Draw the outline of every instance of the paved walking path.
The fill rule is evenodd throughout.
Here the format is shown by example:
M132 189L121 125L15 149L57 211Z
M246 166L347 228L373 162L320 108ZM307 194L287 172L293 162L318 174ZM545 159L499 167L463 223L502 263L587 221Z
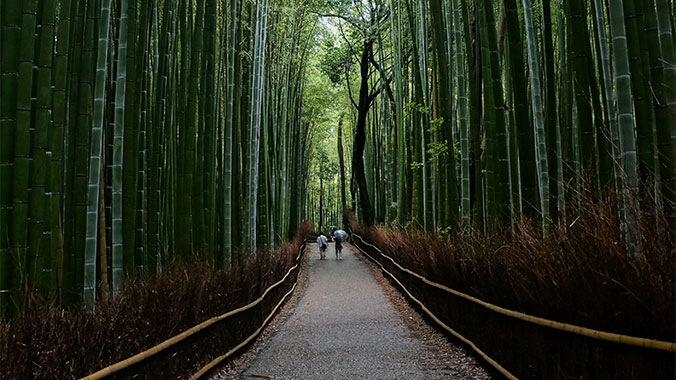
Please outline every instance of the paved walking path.
M330 244L327 253L327 260L320 260L317 245L312 243L308 248L307 285L287 319L282 321L278 331L259 349L260 353L242 367L234 378L247 379L257 378L292 379L453 379L486 378L486 374L460 349L454 346L449 353L442 353L437 342L440 338L432 339L429 332L422 334L411 330L411 323L426 324L414 311L406 313L392 303L367 264L355 256L350 245L344 245L343 260L335 260L334 245Z

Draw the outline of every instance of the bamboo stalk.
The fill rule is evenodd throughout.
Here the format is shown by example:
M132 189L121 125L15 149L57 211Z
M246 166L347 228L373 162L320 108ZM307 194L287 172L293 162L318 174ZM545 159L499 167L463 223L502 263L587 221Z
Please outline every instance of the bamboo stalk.
M522 0L524 12L524 19L526 26L526 31L528 50L528 64L530 76L533 123L535 138L535 143L537 150L537 173L543 234L546 236L550 222L549 217L550 204L548 162L544 122L541 80L539 64L539 53L537 43L537 37L534 31L530 0Z
M84 303L94 309L96 298L97 278L96 274L98 223L99 194L100 180L99 168L101 168L102 155L103 133L106 80L108 67L107 66L111 4L111 0L103 0L100 10L100 21L99 25L96 82L94 97L94 117L91 132L91 140L89 164L89 181L87 199L86 244L84 270Z
M636 235L637 209L636 197L638 192L637 156L634 129L634 116L632 102L631 76L627 48L627 37L625 31L624 11L622 6L609 7L610 28L613 44L613 55L614 81L616 89L616 102L618 114L618 122L620 146L619 152L623 173L622 195L623 199L622 222L622 230L627 247L627 254L634 259L640 258L640 243Z
M119 39L117 55L117 75L115 87L115 104L112 171L112 278L113 291L115 295L120 293L124 279L123 252L123 157L124 146L123 148L125 122L126 90L128 35L128 0L122 0L120 4L119 29Z

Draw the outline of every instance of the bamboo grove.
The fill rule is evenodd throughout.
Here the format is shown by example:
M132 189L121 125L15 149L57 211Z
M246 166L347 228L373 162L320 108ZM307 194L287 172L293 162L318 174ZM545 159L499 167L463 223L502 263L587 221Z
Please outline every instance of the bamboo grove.
M489 233L512 226L524 217L535 222L545 235L553 226L574 224L579 209L617 194L614 200L629 254L637 258L642 248L633 226L642 207L663 210L668 228L674 228L674 170L676 125L676 62L674 54L674 3L669 0L392 0L355 3L338 1L341 12L324 15L340 25L346 47L345 60L352 69L346 76L354 111L353 192L358 215L364 222L407 225L444 233L470 226Z
M26 291L63 305L82 302L93 306L98 298L119 292L125 280L151 276L171 261L201 259L223 268L239 263L256 247L269 248L292 235L303 215L308 126L302 121L304 61L311 47L314 20L306 2L270 0L25 0L0 2L0 311L9 316L20 309Z
M125 281L155 274L172 261L201 259L223 269L239 263L258 248L270 248L291 236L301 220L309 216L321 228L346 222L342 211L351 205L361 221L413 227L443 233L473 227L488 234L531 219L546 236L553 227L574 224L580 208L612 198L630 256L643 254L634 225L645 207L662 211L669 229L674 227L676 106L676 67L673 0L665 0L151 0L22 0L0 2L0 311L4 316L20 309L27 292L62 305L87 303L118 293Z

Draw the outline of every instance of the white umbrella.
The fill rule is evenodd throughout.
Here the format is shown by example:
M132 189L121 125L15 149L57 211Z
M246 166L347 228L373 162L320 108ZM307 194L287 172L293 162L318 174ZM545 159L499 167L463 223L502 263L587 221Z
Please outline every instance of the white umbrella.
M343 240L344 241L347 239L348 235L344 230L336 230L335 232L334 230L333 237L335 238L339 238Z

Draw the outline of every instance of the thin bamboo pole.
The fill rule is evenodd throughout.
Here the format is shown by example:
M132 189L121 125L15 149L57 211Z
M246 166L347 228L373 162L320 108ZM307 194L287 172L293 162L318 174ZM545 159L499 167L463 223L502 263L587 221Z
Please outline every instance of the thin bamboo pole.
M127 61L128 19L128 0L121 0L120 6L119 29L119 37L117 57L117 75L115 87L115 104L112 171L112 275L112 285L114 294L118 294L121 290L124 279L123 256L123 183L123 148L125 121Z
M86 237L84 272L84 303L93 309L96 301L97 281L96 270L97 256L98 218L99 207L100 183L99 167L101 169L102 154L104 113L105 101L109 37L109 30L111 14L111 0L103 0L100 9L96 79L96 83L94 95L94 117L91 132L91 144L90 149L87 202Z

